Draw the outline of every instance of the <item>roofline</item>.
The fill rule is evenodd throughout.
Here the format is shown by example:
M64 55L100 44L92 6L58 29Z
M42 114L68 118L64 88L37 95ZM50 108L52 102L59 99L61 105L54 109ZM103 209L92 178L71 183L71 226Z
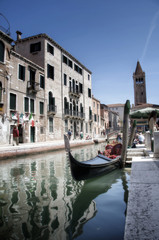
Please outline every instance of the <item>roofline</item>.
M41 33L41 34L34 35L29 37L14 41L16 43L14 44L24 42L32 39L41 38L45 38L47 39L63 52L65 54L71 58L79 65L91 74L93 73L88 69L74 57L68 52L63 48L55 41L46 34L45 33Z
M114 107L112 106L117 107L123 107L125 105L123 104L119 104L121 103L117 104L107 104L108 107Z
M0 36L1 34L3 38L6 39L7 42L11 44L14 40L7 34L0 30ZM1 40L1 36L0 38Z
M44 72L44 68L43 68L40 66L31 61L19 54L13 50L11 50L11 54L16 57L17 57L22 60L23 60L27 63L31 65L41 71Z

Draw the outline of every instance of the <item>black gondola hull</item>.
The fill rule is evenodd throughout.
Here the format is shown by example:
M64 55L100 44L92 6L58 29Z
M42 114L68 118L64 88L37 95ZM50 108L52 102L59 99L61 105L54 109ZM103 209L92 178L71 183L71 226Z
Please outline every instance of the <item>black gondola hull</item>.
M73 158L72 154L69 151L69 156L71 171L73 178L78 181L83 180L84 180L98 176L103 175L101 174L107 173L119 167L119 162L120 164L119 158L113 159L107 159L109 160L104 163L100 164L88 164L86 163L90 161L87 161L80 162ZM99 157L100 158L98 155L95 159ZM93 158L91 161L92 162L93 162Z

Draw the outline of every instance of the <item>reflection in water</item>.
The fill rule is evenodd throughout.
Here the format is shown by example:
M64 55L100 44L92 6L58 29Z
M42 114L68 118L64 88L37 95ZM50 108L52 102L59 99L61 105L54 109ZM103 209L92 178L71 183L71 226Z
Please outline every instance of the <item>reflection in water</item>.
M117 170L103 176L84 181L78 182L74 181L71 175L69 165L69 161L67 160L65 151L60 151L42 155L38 155L30 157L20 158L16 160L0 161L1 170L0 175L0 239L35 239L76 239L101 239L107 237L106 239L111 239L115 230L119 240L123 238L126 205L128 190L129 172L124 170ZM79 161L93 158L97 153L98 149L103 150L104 144L87 146L82 149L73 149L73 154ZM121 217L119 218L121 229L114 230L114 227L107 229L107 220L114 222L118 221L114 219L111 214L117 211ZM92 222L99 228L93 228ZM109 214L102 214L108 209ZM101 226L105 224L104 231ZM91 229L88 234L88 229Z

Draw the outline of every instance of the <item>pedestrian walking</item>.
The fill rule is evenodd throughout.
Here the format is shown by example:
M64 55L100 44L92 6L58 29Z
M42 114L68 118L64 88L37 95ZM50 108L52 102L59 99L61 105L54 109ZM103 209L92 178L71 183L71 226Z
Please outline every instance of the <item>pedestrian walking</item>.
M68 138L70 141L72 133L71 132L69 128L68 133Z
M13 147L15 145L19 145L19 129L18 131L16 124L13 129Z

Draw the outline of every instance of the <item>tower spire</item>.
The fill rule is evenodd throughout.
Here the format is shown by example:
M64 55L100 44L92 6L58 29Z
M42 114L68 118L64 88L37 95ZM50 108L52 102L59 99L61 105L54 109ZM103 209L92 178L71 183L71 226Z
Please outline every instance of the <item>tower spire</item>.
M139 61L137 61L137 63L135 73L136 75L144 73L143 72L143 70L142 69Z

